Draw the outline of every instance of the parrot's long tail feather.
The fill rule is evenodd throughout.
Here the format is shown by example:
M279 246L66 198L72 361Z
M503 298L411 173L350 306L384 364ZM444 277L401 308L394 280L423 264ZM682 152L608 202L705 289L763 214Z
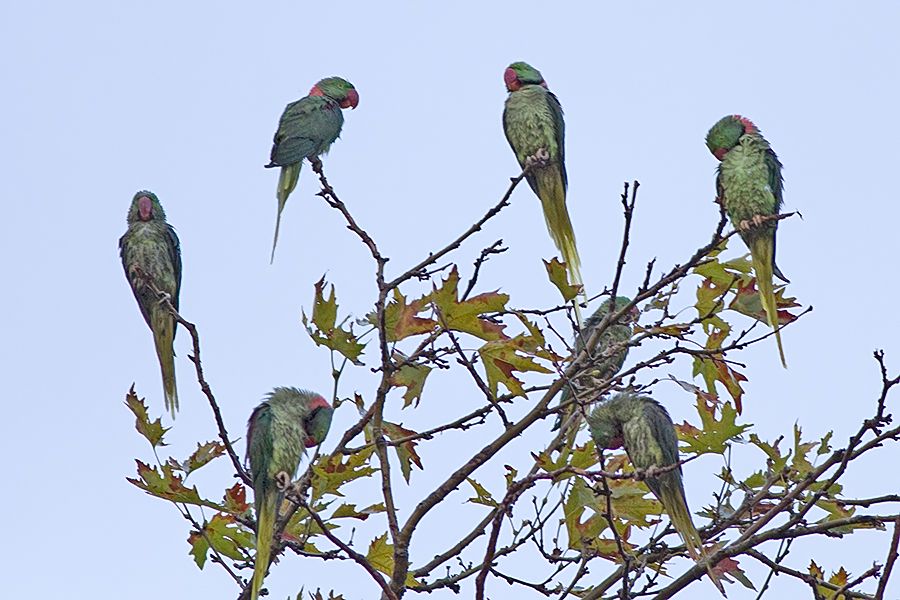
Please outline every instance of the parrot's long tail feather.
M692 521L681 484L673 484L671 485L663 484L661 488L662 500L673 525L684 542L690 556L695 562L699 562L705 555L702 540ZM706 569L711 580L723 596L725 596L724 589L720 580L713 571L712 566L707 562ZM661 479L669 475L675 473L668 473L663 475Z
M173 316L161 306L157 306L152 309L151 319L154 341L162 375L165 399L165 406L174 419L179 407L179 403L177 393L173 344L176 322Z
M280 173L276 195L278 201L278 205L273 243L270 260L270 264L274 262L274 256L279 234L281 215L289 195L293 192L299 180L300 168L302 163L299 162L294 164L282 166Z
M761 236L751 241L751 257L760 297L769 325L775 329L775 336L780 357L783 368L787 367L780 334L776 300L773 287L773 262L774 244L769 236Z
M254 572L251 587L251 600L257 600L265 576L268 569L276 514L277 499L274 494L271 498L265 498L259 507L257 513L256 555L254 563Z
M582 286L581 297L587 298L580 271L581 264L577 249L575 236L566 205L566 191L559 168L555 166L550 166L537 174L538 194L541 201L544 216L550 234L556 246L562 254L573 284ZM577 298L574 302L576 317L580 327L583 321Z

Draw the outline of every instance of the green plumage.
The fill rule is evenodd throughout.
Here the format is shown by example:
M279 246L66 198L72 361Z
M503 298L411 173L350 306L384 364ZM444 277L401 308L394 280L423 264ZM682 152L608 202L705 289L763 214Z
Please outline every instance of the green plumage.
M247 453L254 492L254 501L257 518L257 552L251 589L251 600L257 600L269 564L273 533L279 507L284 495L277 481L279 477L289 480L294 477L306 448L310 448L322 443L330 427L333 409L324 398L311 392L294 388L278 387L254 410L248 422L247 443Z
M732 224L737 228L742 239L749 248L760 297L769 325L774 328L779 355L783 366L787 367L778 324L777 307L773 284L773 275L786 282L788 281L775 264L777 221L769 221L753 224L754 218L779 215L783 202L783 187L782 166L775 153L755 125L748 119L735 115L723 118L710 129L706 139L708 148L720 161L717 177L717 194L722 202Z
M543 149L549 157L544 164L533 169L527 176L528 183L540 200L549 232L556 246L562 254L573 284L583 285L575 236L566 206L567 179L564 148L565 126L561 105L555 95L547 89L547 85L539 71L524 62L515 62L507 68L504 77L509 93L503 113L503 124L506 137L520 165L524 168L528 159ZM580 312L576 303L576 313L581 323Z
M125 273L145 321L151 329L162 374L166 408L174 417L179 407L175 375L173 343L176 330L176 321L154 292L144 284L146 280L137 276L139 270L157 288L168 295L174 307L178 308L182 269L179 240L174 230L166 221L165 213L156 195L148 191L139 191L134 196L127 217L128 229L119 241L120 254Z
M630 339L633 333L632 323L636 321L640 312L635 308L614 323L609 324L590 353L589 359L567 385L563 387L560 404L565 404L571 400L573 387L577 397L586 400L594 400L591 390L604 383L616 375L622 367L628 353L628 346L624 344ZM605 300L601 305L585 322L575 339L573 356L580 354L598 326L608 314L622 308L632 301L627 297L619 296L614 302L610 299ZM559 429L573 414L580 415L577 404L561 410L553 430ZM576 422L571 425L576 430L580 420L576 418Z
M679 463L678 439L671 417L662 405L649 397L627 392L617 395L599 404L587 418L592 437L598 449L614 449L624 446L630 460L636 468L665 467ZM691 557L696 561L701 559L703 554L702 540L693 523L687 503L682 480L682 470L679 466L657 476L645 478L646 484L663 505L674 527L681 537ZM709 576L722 592L721 584L708 566Z
M339 77L331 77L319 81L307 96L286 106L274 137L268 168L281 167L276 194L278 205L271 260L273 260L280 227L280 219L288 197L297 185L303 159L313 159L327 152L339 136L344 122L341 108L355 108L358 102L358 94L352 84Z

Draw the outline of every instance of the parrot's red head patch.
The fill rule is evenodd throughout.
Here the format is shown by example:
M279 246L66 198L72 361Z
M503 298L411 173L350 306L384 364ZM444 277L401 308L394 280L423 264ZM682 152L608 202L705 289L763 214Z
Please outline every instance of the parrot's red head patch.
M722 161L729 150L726 148L717 148L717 149L713 151L714 156L720 161Z
M309 410L311 411L315 409L320 407L331 408L330 403L321 396L317 395L312 398L309 404Z
M142 221L148 221L153 217L152 212L153 212L151 199L145 195L138 198L138 204L139 216Z
M310 90L310 91L308 95L311 96L324 96L324 94L322 90L317 86L319 85L314 85Z
M507 68L504 73L504 81L509 92L516 91L521 88L521 83L518 78L518 76L514 69L510 68Z
M745 133L757 133L758 129L756 125L748 118L744 117L740 115L733 115L744 127Z
M350 89L347 94L344 100L340 104L341 108L345 109L348 108L354 109L358 106L359 100L359 96L358 92L354 89Z

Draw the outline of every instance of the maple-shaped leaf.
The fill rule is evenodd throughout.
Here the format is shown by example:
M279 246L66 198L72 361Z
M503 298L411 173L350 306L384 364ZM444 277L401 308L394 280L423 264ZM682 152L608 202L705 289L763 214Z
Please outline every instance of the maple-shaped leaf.
M773 444L762 441L755 433L751 433L749 437L749 441L756 446L766 454L768 458L767 463L771 472L776 473L780 473L785 467L791 455L790 451L785 455L782 454L778 447L779 442L781 438Z
M213 508L220 511L223 507L211 501L201 498L196 487L188 488L184 486L182 477L175 474L173 467L169 464L163 464L160 471L138 460L136 461L139 478L126 478L130 483L152 495L178 503L184 503Z
M246 487L239 482L230 488L226 489L223 500L223 511L235 515L241 515L245 513L250 509L250 505L246 500Z
M365 520L370 516L377 513L384 512L386 509L384 503L378 503L362 509L357 509L356 505L344 503L339 506L333 513L331 518L353 518L361 520Z
M186 476L215 459L225 454L225 449L224 445L216 441L212 441L204 444L198 442L196 450L191 454L189 458L180 463L176 463Z
M574 285L569 282L567 269L565 263L555 257L548 261L543 261L550 280L557 288L560 292L565 302L568 302L575 298L582 289L581 285Z
M390 379L390 384L395 387L403 387L407 389L403 395L404 402L403 409L414 403L418 406L422 393L425 381L432 369L431 367L421 364L405 364L401 367L392 373Z
M313 475L312 482L313 498L319 498L325 495L343 496L339 489L345 484L360 478L367 477L377 470L369 465L370 459L374 451L374 447L370 446L360 451L345 457L339 454L330 456L323 456L316 460L312 468Z
M791 469L795 472L798 479L802 479L813 469L813 465L807 458L808 453L820 443L816 442L801 442L802 431L799 425L795 422L794 427L794 447L793 458L791 464Z
M527 372L552 373L551 369L536 362L535 358L556 362L561 361L561 357L547 348L545 339L540 329L520 313L515 313L527 330L512 338L490 341L477 350L485 367L488 386L495 399L498 391L498 384L502 383L512 395L525 397L524 383L514 374Z
M133 384L126 396L125 403L128 408L132 411L136 419L135 428L150 444L154 448L168 445L163 442L164 434L171 428L166 428L161 425L161 418L158 418L154 421L150 421L148 414L148 409L143 398L138 399Z
M418 442L415 440L408 440L395 446L394 447L399 459L402 474L407 483L409 483L413 464L421 470L424 469L421 460L415 449ZM383 421L383 431L386 436L394 442L417 434L415 431L403 428L402 426L387 421Z
M696 405L702 426L698 435L682 438L681 441L686 443L686 450L699 454L713 453L720 454L724 452L728 443L752 426L752 424L743 424L739 426L736 422L737 412L731 402L725 402L718 405L721 413L720 418L716 418L716 404L708 402L704 397L698 396Z
M708 357L694 356L693 376L701 375L710 393L715 392L717 382L722 384L734 400L738 414L742 414L742 399L744 391L741 384L748 379L730 364L724 360L719 353Z
M386 335L387 341L398 341L414 335L432 332L438 327L438 323L434 319L417 316L430 307L431 294L426 295L407 304L406 297L395 288L393 292L393 298L385 307L384 311ZM376 313L371 313L366 316L369 323L378 326Z
M723 575L732 577L746 587L752 590L756 591L754 584L750 581L745 572L741 569L737 560L731 557L726 557L721 560L711 569L713 573L721 578Z
M468 503L472 503L479 504L491 507L497 507L498 503L494 499L490 492L475 480L473 478L467 477L467 481L473 488L475 492L476 496L465 501Z
M336 302L334 285L331 286L329 298L325 298L324 293L326 282L324 276L315 285L315 297L311 320L302 311L302 321L310 336L316 344L338 352L355 364L361 364L358 359L365 347L353 333L352 323L349 329L345 329L337 324L337 312L338 306Z
M769 323L757 289L755 278L745 284L738 286L734 297L728 307L730 309L765 323ZM786 324L796 320L797 316L791 313L787 309L801 306L794 297L784 297L784 286L775 286L775 297L779 323Z
M190 553L201 570L206 562L208 551L212 548L219 554L237 561L248 559L250 549L255 547L253 534L238 523L234 517L227 514L217 513L210 521L203 526L201 531L192 530L187 540L191 547Z
M509 295L496 292L483 293L463 301L459 301L458 296L459 273L455 265L440 287L435 286L430 298L440 317L441 325L446 329L470 334L486 341L499 340L506 338L503 332L505 325L481 317L487 313L494 313L506 310L506 304L509 299Z
M367 561L377 570L389 576L393 574L394 561L393 552L393 545L387 542L387 533L375 538L370 545L366 557ZM411 573L408 573L405 583L408 586L415 586L420 583L413 577Z
M314 537L323 533L322 529L318 522L310 516L309 511L305 508L298 508L293 514L284 529L282 535L283 539L302 545L303 549L309 552L318 553L318 551L309 540ZM329 503L320 502L314 504L312 508L319 515L327 509ZM286 513L291 510L292 506L288 500L284 499L280 513ZM325 526L330 530L337 529L339 525L329 522L325 522Z

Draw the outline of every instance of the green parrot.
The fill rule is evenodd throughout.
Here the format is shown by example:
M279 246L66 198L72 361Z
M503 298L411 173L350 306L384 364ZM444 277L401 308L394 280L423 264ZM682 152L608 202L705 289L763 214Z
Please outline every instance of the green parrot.
M173 315L162 305L158 296L144 285L144 280L136 274L140 270L158 289L167 294L173 306L178 309L182 270L179 239L171 225L167 224L165 213L156 195L149 191L139 191L134 195L127 217L128 229L119 241L120 254L125 273L144 318L153 333L156 351L161 369L165 396L165 405L174 418L179 407L176 384L173 344L177 324Z
M775 329L775 336L782 365L787 368L778 323L777 307L773 286L773 274L786 283L790 282L777 267L775 260L777 221L761 221L762 217L778 215L783 203L783 186L782 165L777 156L759 130L749 119L736 115L722 117L710 130L706 137L706 145L719 162L717 177L717 194L731 221L750 250L753 268L756 276L759 294L769 325Z
M628 346L622 346L610 354L610 350L613 346L629 341L633 333L632 324L639 318L640 310L634 307L616 322L609 325L600 337L590 356L570 384L564 386L561 395L560 404L564 404L572 399L572 388L575 388L579 396L590 390L595 380L606 381L615 376L621 368L628 353ZM584 346L605 316L631 303L631 298L620 296L615 299L615 303L610 299L605 300L601 305L585 322L581 330L576 336L573 357L584 351ZM554 431L560 428L572 414L578 413L576 405L561 410L553 427ZM577 428L578 422L573 424Z
M591 435L598 449L615 449L624 446L631 463L637 468L664 467L679 463L678 438L671 418L663 406L652 398L625 391L601 403L586 417ZM703 555L702 540L693 523L687 503L682 480L682 470L680 466L674 469L644 480L652 492L663 505L674 527L684 542L690 556L697 562ZM721 583L708 565L707 567L710 578L724 595Z
M505 70L504 79L509 94L505 103L503 122L505 135L520 165L524 168L531 158L539 157L544 160L528 174L527 181L540 200L549 232L556 246L562 254L573 284L582 285L582 295L584 296L583 284L580 272L580 260L577 250L575 236L566 206L567 179L564 147L565 127L561 105L555 95L548 90L546 82L539 71L525 62L514 62ZM577 319L581 325L580 310L576 301L575 306Z
M265 168L281 167L276 195L278 202L276 225L270 262L274 260L275 247L277 243L281 215L288 197L297 185L303 158L312 160L327 152L334 141L339 137L344 120L341 109L356 108L359 101L358 93L352 84L339 77L330 77L321 80L313 86L307 96L286 106L275 134L269 162Z
M334 409L322 396L308 391L285 387L277 387L256 407L248 421L247 442L247 454L254 493L254 501L257 520L256 544L257 550L251 587L251 600L257 600L269 563L273 534L278 510L284 497L284 491L296 473L305 448L312 448L322 443L329 430Z

